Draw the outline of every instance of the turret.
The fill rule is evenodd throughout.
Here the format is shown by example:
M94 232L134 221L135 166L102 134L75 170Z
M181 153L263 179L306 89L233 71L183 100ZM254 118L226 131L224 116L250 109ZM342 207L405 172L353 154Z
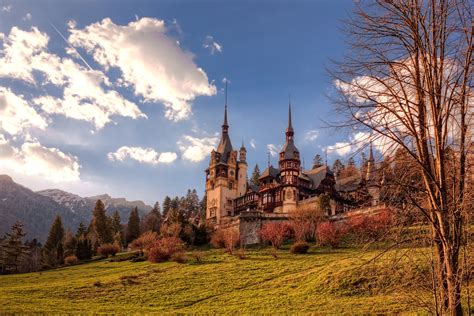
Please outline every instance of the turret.
M286 213L290 212L296 208L299 193L298 190L298 177L301 171L300 168L301 163L300 162L299 152L294 143L294 132L292 124L291 107L291 102L290 100L288 110L288 125L285 132L286 140L279 157L279 163L281 182L283 186L282 195L283 193L282 199L283 203L282 212Z
M242 141L242 145L239 151L239 161L242 162L246 162L246 149L243 142Z
M371 142L370 147L369 158L367 162L367 168L365 181L368 192L371 197L371 206L375 206L379 204L380 196L380 185L377 181L375 161L373 153L372 143Z

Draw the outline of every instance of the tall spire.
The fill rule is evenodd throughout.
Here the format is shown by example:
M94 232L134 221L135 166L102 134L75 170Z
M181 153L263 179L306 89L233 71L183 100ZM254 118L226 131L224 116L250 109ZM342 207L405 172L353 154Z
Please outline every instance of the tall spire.
M291 96L289 96L289 100L288 115L288 126L286 130L287 134L290 132L293 133L292 121L291 108Z
M225 80L225 106L224 117L224 121L222 127L222 131L223 133L227 133L228 131L229 125L228 127L227 112L227 80Z

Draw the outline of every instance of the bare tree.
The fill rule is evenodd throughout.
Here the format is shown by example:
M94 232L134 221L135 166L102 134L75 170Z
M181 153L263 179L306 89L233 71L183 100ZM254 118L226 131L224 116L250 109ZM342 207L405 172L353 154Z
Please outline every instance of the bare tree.
M376 146L388 153L400 148L412 158L421 176L422 185L417 194L417 198L406 201L422 214L430 224L435 257L435 280L437 313L462 314L461 297L462 276L461 253L466 241L466 222L472 207L472 196L468 196L467 181L469 177L467 159L472 146L474 96L472 71L473 67L472 53L473 49L472 2L467 0L375 0L359 3L353 19L347 22L347 31L350 35L350 55L337 65L337 69L331 73L339 93L335 101L338 110L349 119L343 124L364 133ZM408 189L411 183L405 183Z

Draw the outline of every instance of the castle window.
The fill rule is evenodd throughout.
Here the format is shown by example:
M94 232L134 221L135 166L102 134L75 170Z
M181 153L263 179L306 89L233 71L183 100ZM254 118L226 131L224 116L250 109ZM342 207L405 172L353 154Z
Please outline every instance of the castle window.
M228 186L229 190L232 190L233 188L233 183L234 182L230 181Z
M217 208L213 207L215 208L211 208L209 214L210 217L214 217L216 216L216 212Z

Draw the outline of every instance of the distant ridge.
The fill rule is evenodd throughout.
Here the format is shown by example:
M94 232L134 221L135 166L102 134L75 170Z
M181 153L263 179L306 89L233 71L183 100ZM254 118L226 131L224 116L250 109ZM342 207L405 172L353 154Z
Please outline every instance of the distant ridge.
M41 241L45 240L49 231L50 226L55 216L59 214L62 218L64 226L75 231L80 222L88 225L92 217L92 210L96 202L99 198L104 202L108 214L118 211L121 217L123 224L127 222L131 209L136 206L139 210L141 216L153 208L142 201L129 201L124 198L114 198L107 194L100 195L89 197L83 197L58 189L49 189L35 192L17 183L8 175L0 175L0 236L3 236L10 228L13 223L18 220L24 224L27 232L26 239L31 239L36 238Z

